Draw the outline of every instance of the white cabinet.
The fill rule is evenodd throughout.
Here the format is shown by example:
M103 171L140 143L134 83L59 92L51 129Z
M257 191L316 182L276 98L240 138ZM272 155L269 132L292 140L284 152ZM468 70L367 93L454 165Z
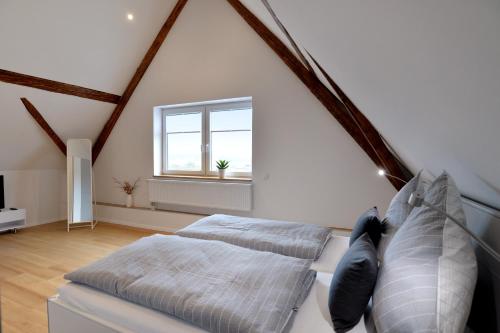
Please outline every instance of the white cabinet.
M18 209L16 210L4 210L0 211L0 231L13 230L19 229L25 227L26 223L26 209Z

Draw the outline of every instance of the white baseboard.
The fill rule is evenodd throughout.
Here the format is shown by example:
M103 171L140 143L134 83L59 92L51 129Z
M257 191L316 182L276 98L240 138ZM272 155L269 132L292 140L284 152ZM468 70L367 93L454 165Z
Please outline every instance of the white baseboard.
M151 225L140 223L135 222L112 219L104 217L97 217L97 222L102 222L114 224L127 226L141 229L145 229L157 231L168 232L176 232L176 231L181 229L181 227L171 227L163 226ZM98 223L97 226L98 228Z
M61 221L65 221L67 220L66 216L62 216L62 217L51 218L40 220L34 222L30 222L26 224L26 227L32 227L40 225L52 223Z
M136 208L128 208L117 206L113 206L102 204L98 204L96 208L96 219L100 221L123 225L138 228L168 232L174 232L198 220L203 216L199 215L165 211Z

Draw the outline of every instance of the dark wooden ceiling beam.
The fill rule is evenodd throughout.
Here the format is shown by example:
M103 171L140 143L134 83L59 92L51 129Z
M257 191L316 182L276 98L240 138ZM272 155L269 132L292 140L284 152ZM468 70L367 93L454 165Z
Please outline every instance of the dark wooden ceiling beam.
M60 82L33 76L0 69L0 81L11 84L20 85L42 90L69 95L105 102L116 104L120 101L120 96L92 89L70 84Z
M278 26L279 28L288 40L299 58L309 71L314 72L314 70L304 55L295 41L274 11L268 0L261 0L261 1L266 8L273 19Z
M187 2L187 0L178 0L178 1L157 35L141 62L117 105L99 135L93 147L93 163L95 162L107 140L128 102L149 66L157 53Z
M316 59L309 54L312 60L337 94L348 110L351 114L354 120L363 133L367 141L370 142L373 148L376 152L382 164L383 169L387 171L388 174L397 176L405 181L407 181L413 177L412 173L389 149L382 138L380 134L373 125L351 100L317 61ZM387 176L389 180L398 187L402 187L405 183L398 179Z
M287 46L250 11L238 0L226 0L254 30L296 75L324 106L337 120L358 144L367 154L378 167L385 168L384 163L377 150L387 148L384 144L383 148L377 141L373 143L369 142L360 128L353 119L348 109L319 79L314 72L309 71ZM394 172L394 176L407 180L409 176L393 168L387 172ZM402 187L402 183L393 179L389 179L394 186L398 189ZM397 159L391 152L388 159L392 161ZM376 130L372 125L372 130Z
M21 100L24 105L26 109L34 119L46 133L61 151L66 157L66 145L49 125L44 118L31 102L26 98L22 97Z

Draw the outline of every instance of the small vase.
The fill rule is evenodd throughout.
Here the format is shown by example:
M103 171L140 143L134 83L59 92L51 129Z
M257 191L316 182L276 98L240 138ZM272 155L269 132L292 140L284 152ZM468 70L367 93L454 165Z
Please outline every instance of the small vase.
M131 208L132 207L134 203L133 196L130 194L128 194L126 198L126 206L127 208Z
M225 177L225 175L226 169L218 169L219 175L219 179L224 179Z

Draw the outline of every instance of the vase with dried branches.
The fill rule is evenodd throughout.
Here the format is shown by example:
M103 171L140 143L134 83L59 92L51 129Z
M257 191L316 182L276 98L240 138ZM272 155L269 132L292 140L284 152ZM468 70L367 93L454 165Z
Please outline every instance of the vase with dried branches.
M134 202L133 198L133 194L135 190L138 186L138 182L140 181L140 178L138 178L132 183L128 181L121 181L113 177L114 182L115 182L122 191L127 195L126 198L126 207L130 208L131 207L133 206Z

